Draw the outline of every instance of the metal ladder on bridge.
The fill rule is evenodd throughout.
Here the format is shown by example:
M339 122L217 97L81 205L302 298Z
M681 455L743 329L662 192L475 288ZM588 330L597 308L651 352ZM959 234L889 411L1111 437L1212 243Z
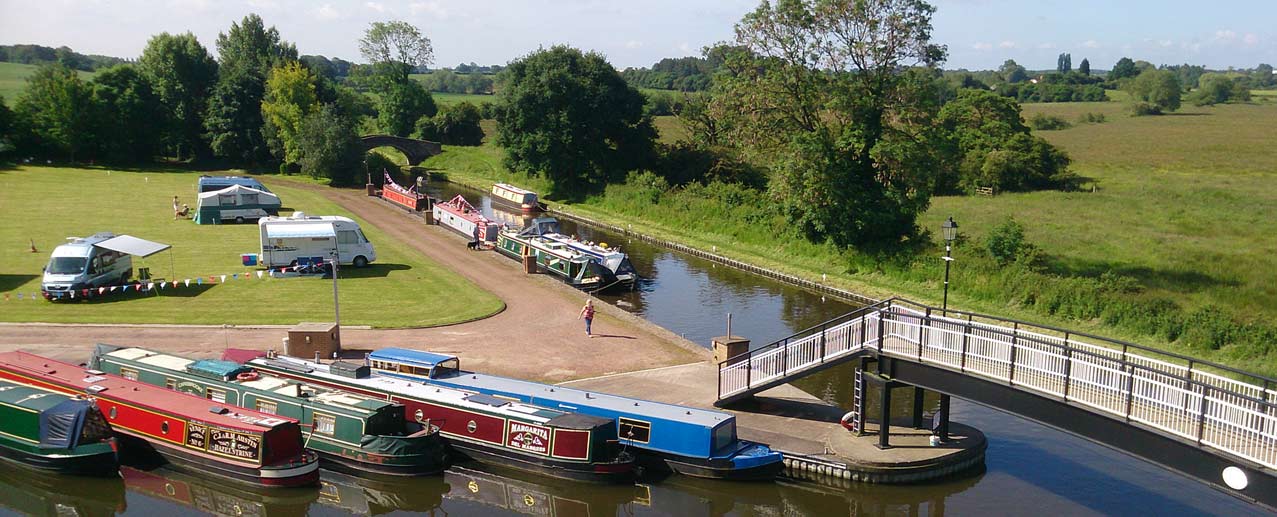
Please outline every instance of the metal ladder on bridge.
M850 430L854 433L863 433L863 429L860 428L861 416L864 411L864 400L865 392L864 373L862 368L856 368L855 371L853 385L853 395L852 408L848 415L850 418Z

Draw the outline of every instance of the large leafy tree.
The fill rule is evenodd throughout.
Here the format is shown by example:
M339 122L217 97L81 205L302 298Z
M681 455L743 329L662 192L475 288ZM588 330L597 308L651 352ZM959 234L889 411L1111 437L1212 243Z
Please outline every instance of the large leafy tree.
M203 139L203 117L208 101L208 95L217 78L217 64L193 35L189 32L181 35L162 33L150 39L139 60L139 68L146 76L166 109L164 143L180 158L203 156L207 155L207 147Z
M7 155L16 149L16 126L12 112L5 103L4 98L0 95L0 157Z
M1179 109L1181 102L1181 85L1175 73L1168 70L1149 68L1142 72L1123 87L1129 93L1137 114L1142 113L1156 114Z
M930 43L932 6L919 0L782 0L773 5L765 1L736 25L736 49L725 62L729 72L715 92L716 112L734 119L730 126L737 129L736 142L748 142L755 159L768 161L773 174L770 189L795 225L813 241L830 241L839 246L862 245L888 246L915 231L916 215L928 206L935 168L939 167L940 136L933 123L944 91L934 66L944 60L945 48Z
M102 122L97 132L102 155L105 159L117 162L143 162L151 160L160 150L159 144L163 128L154 122L163 118L163 108L148 79L133 65L118 65L97 73L92 82L94 100Z
M261 109L265 124L264 133L271 144L272 152L286 163L296 163L300 160L301 154L298 138L305 118L320 108L316 92L317 78L304 66L297 62L292 62L274 69L267 80L264 99L261 103Z
M95 127L99 119L93 100L93 89L91 85L81 80L74 70L59 62L41 66L28 80L26 88L18 100L15 108L16 114L25 121L29 131L43 151L64 156L73 161L83 152L90 151L95 144Z
M263 122L261 105L265 92L266 79L274 67L297 60L297 51L294 45L281 40L279 33L274 27L266 28L262 19L257 14L250 14L238 23L233 23L228 32L219 34L216 45L220 62L221 72L208 104L205 126L210 144L215 155L251 163L258 163L270 159L269 147L262 132Z
M415 122L422 117L433 117L438 111L430 93L418 82L408 77L416 68L433 63L433 52L430 40L412 25L401 21L373 22L359 42L361 54L371 63L371 76L363 80L378 94L378 121L383 131L398 136L407 136L413 131Z
M1029 80L1026 69L1011 59L1007 59L999 69L999 73L1005 82L1012 83L1019 83Z
M628 85L602 55L562 46L537 51L511 63L503 73L502 94L497 106L498 143L505 148L507 165L512 169L541 175L552 181L552 196L578 197L601 188L609 181L622 179L627 171L640 168L649 157L655 133L650 120L643 113L644 97L634 88Z
M298 137L301 171L313 177L330 179L330 184L340 186L353 184L358 175L363 154L363 148L352 121L334 104L326 104L305 119Z
M482 118L479 108L470 102L461 102L450 106L445 106L435 117L424 117L417 121L417 137L424 140L434 141L449 145L472 146L481 145L484 134L480 124Z
M406 22L396 20L388 22L374 22L365 32L364 37L359 40L360 53L372 63L400 63L413 69L433 63L433 51L431 41L414 26Z
M1136 66L1134 61L1128 57L1123 57L1117 61L1107 76L1108 79L1114 81L1135 76L1140 73Z
M948 190L958 186L970 190L979 187L991 187L1000 191L1017 191L1070 186L1073 177L1068 171L1069 159L1066 154L1040 138L1032 136L1021 117L1021 109L1016 101L986 90L965 89L958 92L958 98L943 106L938 121L953 140L958 177L947 176L940 187Z
M387 133L397 136L408 136L413 132L416 121L423 117L434 117L438 110L432 96L419 82L409 79L400 81L386 82L381 89L377 109L379 126Z

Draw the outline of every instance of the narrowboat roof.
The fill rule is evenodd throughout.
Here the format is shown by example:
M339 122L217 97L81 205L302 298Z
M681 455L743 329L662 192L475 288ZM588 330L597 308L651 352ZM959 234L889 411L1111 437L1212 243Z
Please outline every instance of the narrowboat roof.
M329 372L329 365L296 358L282 356L274 358L260 358L252 360L249 364L254 366L281 369L361 388L399 394L425 400L443 402L454 406L511 416L515 416L539 423L552 423L555 419L571 413L564 411L520 402L504 398L487 396L471 391L435 385L389 376L376 376L361 378L342 377Z
M397 361L409 364L428 367L432 367L442 362L450 360L459 360L457 356L445 354L413 350L394 347L389 347L374 351L368 356L371 359Z
M503 189L519 194L535 194L534 192L524 189L505 183L496 183L493 188L499 188Z
M24 352L0 352L0 367L27 378L82 390L97 397L129 403L155 410L167 412L181 417L229 428L260 433L285 423L297 423L297 420L259 412L239 407L216 403L203 398L135 381Z
M40 412L47 410L70 398L71 396L9 381L0 380L0 403Z
M105 354L111 357L150 365L173 371L198 375L202 372L210 372L219 379L231 374L232 380L222 381L231 384L288 397L304 397L317 403L341 407L359 413L371 413L396 404L390 402L356 394L331 390L269 375L259 375L256 379L243 381L234 380L234 375L254 371L250 366L225 360L193 360L138 348L122 348Z
M566 405L598 407L620 413L641 414L652 417L691 423L712 427L735 418L731 414L723 412L657 402L577 389L560 385L552 385L463 371L436 380L457 387L482 391L510 392L524 394L542 400L553 400ZM371 353L369 357L415 363L420 362L417 358L452 357L434 353L395 348L385 348Z

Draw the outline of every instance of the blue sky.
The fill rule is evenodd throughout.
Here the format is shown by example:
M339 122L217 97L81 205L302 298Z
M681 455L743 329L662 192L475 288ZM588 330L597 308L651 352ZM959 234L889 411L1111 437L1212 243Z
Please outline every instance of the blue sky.
M193 32L213 53L216 34L252 11L259 14L305 54L320 54L358 61L356 41L370 22L401 18L421 28L434 42L437 67L460 63L501 64L541 47L562 43L603 52L616 67L647 66L661 58L697 54L703 46L732 38L733 23L758 4L756 0L362 0L358 1L246 0L0 0L0 44L34 43L52 46L67 45L80 52L136 58L149 36L161 32ZM1054 68L1058 53L1071 52L1075 66L1088 57L1094 69L1107 69L1123 55L1156 63L1199 63L1213 68L1252 67L1260 62L1277 63L1277 0L1245 0L1218 2L1167 0L935 0L934 41L949 46L948 68L990 69L1011 57L1030 69ZM1227 5L1213 10L1202 6Z

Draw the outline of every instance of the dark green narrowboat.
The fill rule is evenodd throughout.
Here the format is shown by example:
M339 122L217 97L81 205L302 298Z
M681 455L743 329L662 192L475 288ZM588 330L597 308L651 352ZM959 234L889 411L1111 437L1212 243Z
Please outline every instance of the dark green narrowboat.
M0 381L0 457L44 471L65 474L101 476L118 476L118 459L110 425L92 401L9 381Z
M100 344L93 358L93 368L142 382L204 397L216 402L297 419L302 423L305 446L319 454L322 467L358 475L371 474L406 476L437 474L447 467L448 449L436 426L426 427L405 420L403 405L374 397L335 390L257 372L253 368L229 361L217 360L194 360L137 348L120 348Z

